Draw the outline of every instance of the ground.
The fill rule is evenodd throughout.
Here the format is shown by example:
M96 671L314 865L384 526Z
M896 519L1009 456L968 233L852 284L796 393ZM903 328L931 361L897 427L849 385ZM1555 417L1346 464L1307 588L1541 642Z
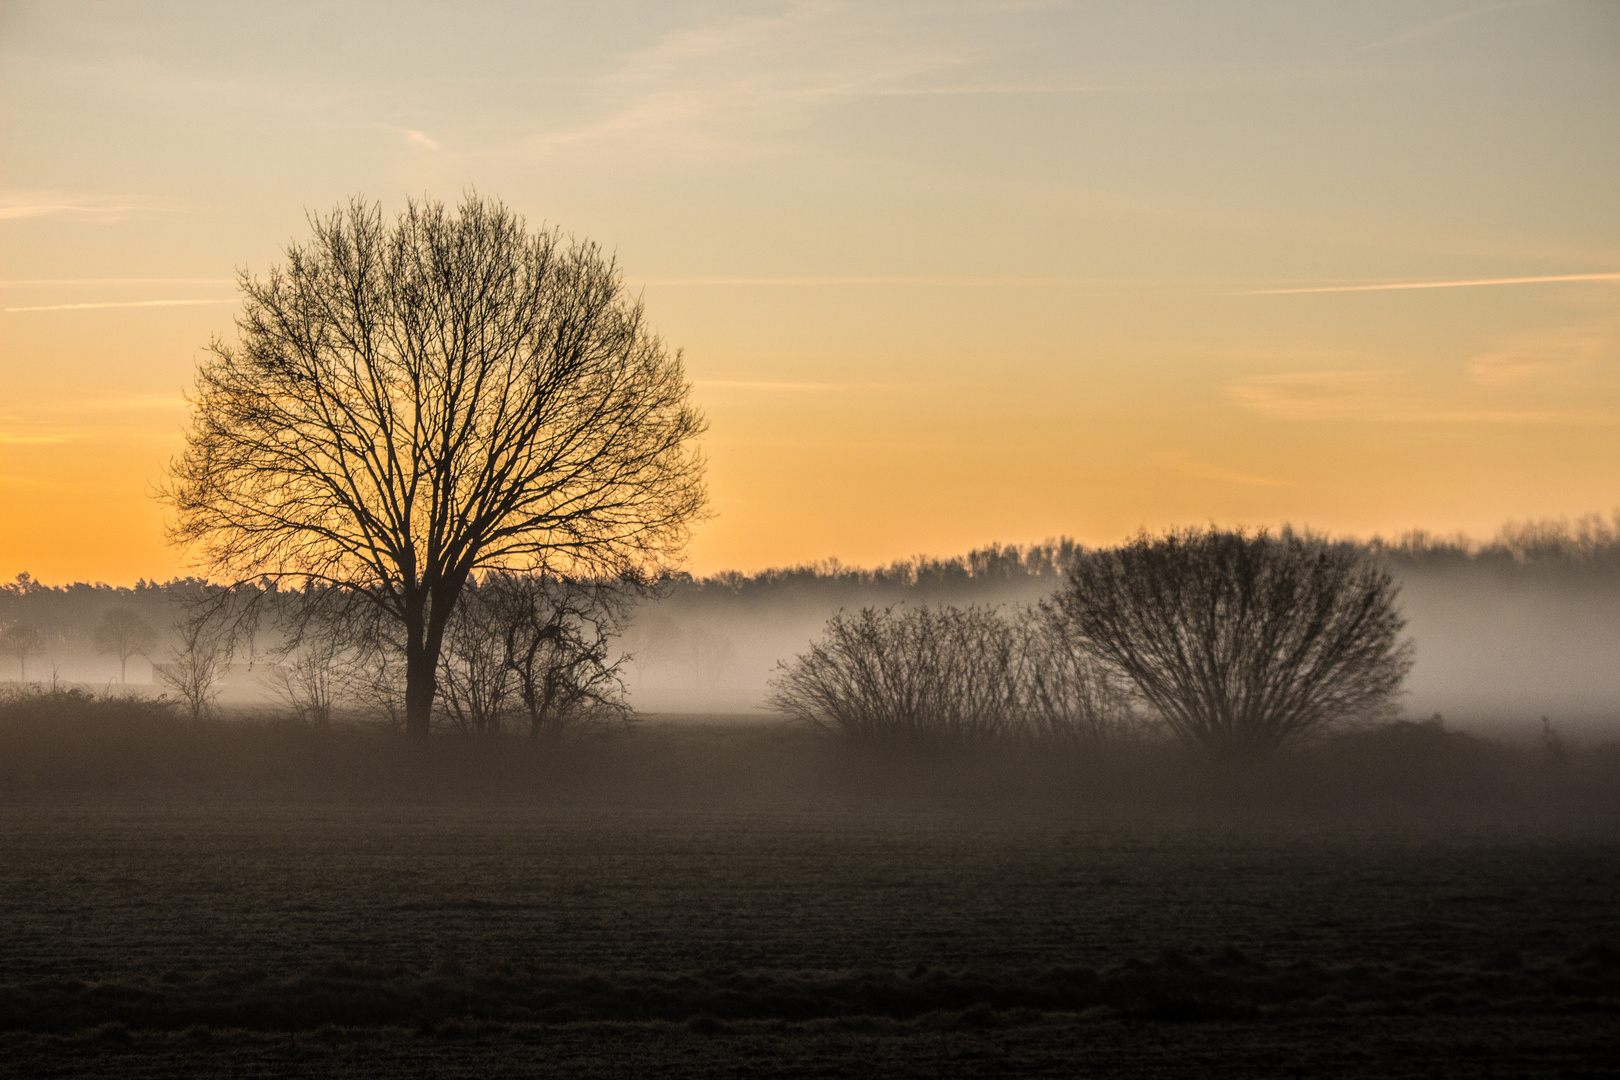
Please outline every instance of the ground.
M1497 816L1379 819L1150 813L1117 803L948 798L935 779L902 797L769 797L718 790L741 765L734 757L636 798L623 788L551 799L400 798L224 797L217 792L34 795L0 802L0 1069L17 1076L771 1076L1616 1075L1620 1041L1620 841L1607 819L1516 824ZM747 749L724 738L696 754Z

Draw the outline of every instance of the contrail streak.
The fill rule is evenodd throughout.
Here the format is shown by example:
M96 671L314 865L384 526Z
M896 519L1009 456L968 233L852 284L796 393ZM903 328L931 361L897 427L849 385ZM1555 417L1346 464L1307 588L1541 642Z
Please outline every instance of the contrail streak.
M118 302L102 302L16 307L9 307L2 310L8 313L95 309L228 304L237 303L235 299L179 299Z
M641 284L656 286L824 286L869 285L1015 286L1059 286L1120 285L1117 280L1098 278L1035 277L866 276L824 277L719 277L695 278L646 278Z
M1407 290L1543 283L1620 280L1620 272L1603 273L1441 281L1411 282L1286 288L1245 291L1233 295L1250 296Z

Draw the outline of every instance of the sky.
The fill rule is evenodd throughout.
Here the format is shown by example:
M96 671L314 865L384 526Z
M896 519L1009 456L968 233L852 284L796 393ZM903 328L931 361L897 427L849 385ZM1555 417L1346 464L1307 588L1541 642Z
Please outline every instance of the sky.
M472 190L613 250L658 331L683 354L710 429L704 441L714 516L696 529L688 567L699 574L835 558L858 565L1068 535L1094 545L1176 525L1309 526L1335 535L1493 533L1503 521L1576 516L1620 507L1620 5L1611 0L1082 3L604 3L583 4L0 3L0 579L131 581L201 571L164 540L164 507L152 497L183 438L186 389L210 339L234 337L238 270L262 275L309 232L308 218L361 195L396 213L410 196L454 200Z

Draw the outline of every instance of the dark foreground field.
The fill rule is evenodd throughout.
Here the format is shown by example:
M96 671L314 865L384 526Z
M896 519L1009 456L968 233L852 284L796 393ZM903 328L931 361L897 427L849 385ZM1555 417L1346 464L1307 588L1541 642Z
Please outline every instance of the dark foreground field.
M1604 779L1589 769L1510 785L1501 760L1425 786L1410 772L1321 766L1318 789L1384 774L1381 816L1366 803L1328 807L1291 788L1240 798L1255 774L1185 772L1172 778L1181 795L1140 793L1142 762L1098 774L1031 771L1021 787L1014 763L845 758L816 741L778 731L652 728L531 766L460 756L451 743L415 766L418 790L380 789L376 775L313 789L249 784L194 783L155 789L105 763L77 772L39 747L15 757L0 802L0 1071L12 1075L1147 1076L1151 1075L1615 1076L1620 1041L1620 834L1602 804L1578 814L1554 796ZM520 776L553 783L522 798ZM1091 790L1062 795L1062 776Z

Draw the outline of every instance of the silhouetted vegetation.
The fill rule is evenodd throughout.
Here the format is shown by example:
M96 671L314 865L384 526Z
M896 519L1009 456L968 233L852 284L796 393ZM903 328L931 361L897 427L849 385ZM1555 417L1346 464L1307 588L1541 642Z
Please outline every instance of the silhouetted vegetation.
M1533 741L1546 714L1569 740L1601 739L1614 723L1620 694L1620 545L1615 528L1594 518L1573 524L1512 525L1486 544L1416 535L1361 546L1394 576L1417 656L1404 706L1410 716L1442 711L1464 725ZM759 710L777 662L803 652L837 611L890 606L1036 606L1062 587L1062 570L1087 551L1068 541L1022 548L994 546L951 559L918 558L871 570L831 564L702 578L667 576L651 596L634 592L599 661L623 679L626 702L645 712L714 713ZM293 596L288 619L270 617L235 655L219 681L220 700L233 716L245 708L279 708L313 718L325 707L317 699L300 705L283 686L330 669L330 716L403 724L403 651L387 622L356 608L302 626L297 616L305 597ZM163 664L178 647L189 603L210 593L196 578L124 588L83 584L48 587L25 576L0 587L0 623L36 627L42 644L27 660L30 678L105 689L120 667L94 648L98 624L107 610L125 607L159 630L159 642L143 656ZM128 660L129 692L154 694L141 653ZM358 664L358 642L383 642ZM454 726L441 706L432 723ZM298 592L267 584L239 588ZM522 708L503 723L522 726ZM18 663L9 660L11 680L21 675Z
M199 370L186 452L172 464L173 537L234 583L283 582L322 588L281 597L311 596L322 619L345 597L392 622L403 662L405 731L420 737L429 733L444 641L465 585L481 573L506 570L609 579L654 574L684 545L688 525L704 504L700 459L693 445L704 423L692 404L680 359L646 326L640 301L626 295L616 265L593 244L566 240L556 230L533 233L500 203L469 196L453 213L437 202L412 202L391 227L378 207L360 202L313 223L314 238L261 281L243 273L238 345L216 341ZM277 614L298 617L304 610L284 603Z
M870 609L835 616L809 651L780 668L769 703L790 717L864 741L957 743L1036 736L1093 742L1144 732L1152 721L1190 744L1225 752L1273 750L1344 724L1391 718L1412 650L1397 640L1402 626L1393 579L1364 549L1285 532L1279 537L1213 530L1143 537L1117 548L1071 555L1064 587L1037 611L947 607Z
M660 806L750 806L789 809L920 805L965 812L1019 806L1051 812L1125 814L1139 820L1244 818L1417 823L1460 819L1513 824L1620 820L1620 743L1583 748L1503 745L1449 729L1435 721L1386 725L1331 738L1269 758L1228 760L1189 752L1178 744L1149 741L979 740L968 754L912 753L915 742L859 743L781 725L602 725L565 741L505 732L468 740L449 728L424 747L382 724L295 722L284 716L194 718L186 703L58 690L17 691L0 698L0 801L127 797L222 801L308 800Z
M1278 537L1212 529L1138 538L1117 548L1093 552L1075 560L1050 610L1073 628L1075 645L1131 683L1142 698L1180 740L1226 752L1273 749L1317 735L1333 726L1392 717L1401 684L1412 664L1411 646L1398 640L1404 625L1392 576L1360 549L1286 531Z
M442 709L458 731L483 735L522 729L532 736L557 734L630 718L621 671L628 659L611 648L633 597L645 591L634 582L573 582L531 575L499 574L468 586L451 621L441 662Z
M1060 622L1026 611L1010 614L990 608L920 607L903 610L864 608L856 615L837 614L808 652L781 666L768 703L789 717L863 742L957 744L1042 737L1093 743L1129 733L1133 723L1125 698L1106 672L1073 647Z
M155 665L155 673L162 684L176 695L194 722L212 714L219 692L219 681L230 663L231 655L228 637L223 633L209 610L203 609L178 625L179 641L166 664Z
M43 651L45 643L43 633L36 627L24 622L11 622L0 626L0 654L13 658L18 664L18 681L27 681L27 662L29 657L36 655Z
M126 686L128 681L128 660L135 655L147 655L157 642L157 631L138 612L126 607L116 607L104 611L96 629L94 640L96 651L115 655L119 662L119 683Z
M1594 513L1572 521L1546 520L1506 523L1491 541L1482 543L1465 536L1439 536L1419 529L1393 539L1374 538L1367 547L1394 567L1436 569L1470 566L1487 567L1503 573L1524 572L1559 575L1591 580L1620 577L1620 509L1608 520Z

